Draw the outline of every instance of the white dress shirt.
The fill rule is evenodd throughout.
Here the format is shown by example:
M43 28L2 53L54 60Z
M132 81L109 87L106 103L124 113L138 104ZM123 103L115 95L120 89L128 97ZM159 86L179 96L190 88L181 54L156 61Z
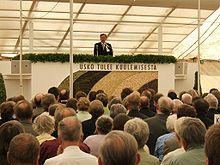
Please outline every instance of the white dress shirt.
M98 165L98 159L96 157L89 154L85 153L84 152L80 150L78 146L70 146L66 148L65 148L63 153L59 155L52 158L46 160L44 164L45 165L88 165Z

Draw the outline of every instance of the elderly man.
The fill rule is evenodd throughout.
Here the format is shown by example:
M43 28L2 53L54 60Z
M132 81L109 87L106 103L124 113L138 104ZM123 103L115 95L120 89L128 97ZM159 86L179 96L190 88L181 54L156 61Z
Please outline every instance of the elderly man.
M30 134L23 133L14 137L11 141L9 146L8 157L8 162L12 165L37 165L38 163L39 154L40 148L39 142L37 140L34 136Z
M136 118L134 118L130 120L126 122L126 123L124 126L124 131L128 132L129 133L133 136L134 136L138 144L138 150L140 154L140 165L158 165L160 164L158 159L156 157L152 156L147 152L144 149L144 147L149 137L149 133L150 134L148 126L146 122L145 123L142 119Z
M209 105L209 109L207 115L207 117L213 121L214 121L214 116L215 114L219 114L219 111L217 111L218 107L218 103L219 105L218 100L213 94L208 94L205 98L204 96L204 100L205 100L207 101Z
M32 125L33 127L32 120L33 114L33 110L31 105L28 101L24 100L22 100L18 102L15 106L15 108L14 106L16 116L20 123L24 126L26 134L27 133L29 133L35 136L39 135L34 131Z
M148 146L151 154L153 155L154 154L155 146L157 138L165 134L169 133L169 132L166 127L166 122L167 118L172 110L173 105L172 100L168 97L163 96L158 100L157 113L154 117L149 118L145 120L148 124L149 125L150 133L149 139L147 143Z
M81 122L75 117L66 117L59 123L58 127L58 131L59 137L61 140L61 144L59 148L59 152L61 152L61 154L49 159L45 161L45 165L52 165L56 164L59 165L63 164L68 165L80 165L80 164L84 165L86 164L95 165L99 164L97 158L89 154L85 153L79 149L79 144L83 135Z
M220 155L220 124L216 124L216 125L211 126L207 132L205 136L205 152L207 157L206 164L207 165L219 165L220 159L219 155Z
M138 164L140 160L140 156L138 152L138 146L136 141L134 137L128 133L127 132L119 131L113 131L108 134L107 135L101 145L100 150L99 161L99 165L138 165Z
M191 105L192 103L192 96L190 94L186 93L182 95L181 101L186 104Z
M205 160L204 145L206 129L205 125L202 122L202 121L196 118L192 118L188 117L182 122L181 128L179 130L178 138L179 138L182 145L182 146L186 152L178 156L174 157L170 164L171 165L203 165L205 164Z

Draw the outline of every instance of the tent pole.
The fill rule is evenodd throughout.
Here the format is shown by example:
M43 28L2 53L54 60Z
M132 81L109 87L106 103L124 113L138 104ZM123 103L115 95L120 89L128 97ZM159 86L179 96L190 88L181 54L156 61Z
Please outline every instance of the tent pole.
M20 0L20 51L19 66L19 81L20 79L19 84L20 94L23 95L23 86L22 71L22 56L23 52L22 45L23 44L22 41L23 37L22 30L22 0Z
M70 51L69 56L70 54L69 58L70 70L69 83L70 97L73 97L73 0L70 0Z
M197 84L198 88L198 94L201 94L200 88L201 90L200 84L201 86L200 79L201 76L199 75L201 74L200 63L200 32L201 20L200 22L201 16L201 4L200 0L198 0L198 61L197 59L198 67L198 79L197 77L198 81L198 86Z

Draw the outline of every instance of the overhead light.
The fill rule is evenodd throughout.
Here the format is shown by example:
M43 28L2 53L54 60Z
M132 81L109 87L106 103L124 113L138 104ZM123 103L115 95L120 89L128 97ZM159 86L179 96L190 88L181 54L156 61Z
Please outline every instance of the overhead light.
M1 54L2 57L7 57L12 58L18 55L16 54Z

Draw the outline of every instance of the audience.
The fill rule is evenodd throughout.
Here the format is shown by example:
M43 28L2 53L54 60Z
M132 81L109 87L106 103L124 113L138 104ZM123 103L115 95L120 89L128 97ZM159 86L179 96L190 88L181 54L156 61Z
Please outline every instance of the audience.
M155 146L157 138L161 136L162 135L169 133L169 132L166 127L166 121L168 117L172 110L173 104L171 99L167 97L162 96L158 101L157 110L157 114L153 117L149 118L145 120L148 124L150 130L150 134L149 139L147 143L147 145L149 148L150 152L152 155L154 154Z
M150 110L150 99L149 98L145 96L141 96L140 99L140 113L141 113L148 117L152 117L155 116L155 112L154 112Z
M138 151L140 155L140 165L158 165L160 164L158 159L156 157L152 156L147 152L144 149L144 147L149 137L150 131L149 133L149 129L147 123L142 120L143 119L138 118L134 118L130 120L126 122L126 123L124 126L124 131L125 131L131 134L136 140L138 144Z
M0 164L3 165L9 165L9 163L7 161L7 154L10 142L13 137L19 134L24 132L25 131L23 125L17 121L13 120L14 121L10 121L6 122L0 126Z
M80 150L79 148L79 144L83 135L81 122L75 117L66 117L60 122L58 126L59 138L61 139L61 143L58 150L58 155L52 158L46 160L44 164L47 165L61 164L70 165L80 165L80 164L84 165L86 164L95 165L99 164L97 158Z
M125 114L127 113L127 110L124 106L124 105L117 103L119 104L113 104L110 109L110 116L113 120L118 114L122 113Z
M88 120L84 120L86 121L82 122L82 126L84 135L84 139L91 135L93 135L95 132L96 127L95 126L96 121L102 114L103 116L104 110L104 108L102 102L98 100L95 100L90 103L89 112L92 116L92 118Z
M130 117L137 117L143 119L149 118L147 116L139 112L140 108L140 94L138 92L134 92L132 93L126 97L127 102L127 106L128 114L126 114Z
M98 161L99 165L138 165L140 160L140 156L138 152L138 145L134 137L128 133L127 132L119 131L113 131L108 134L107 135L101 145L100 150L99 160Z
M188 117L183 122L178 134L182 145L185 151L185 153L181 154L180 155L173 158L171 162L171 165L184 165L182 164L191 165L203 165L205 164L205 160L204 145L206 129L205 125L201 122L201 120L196 118L192 118Z
M113 121L110 117L106 116L103 115L98 118L96 122L96 133L98 134L94 135L88 136L84 141L83 143L87 145L89 147L90 151L91 154L97 157L99 156L99 147L101 143L105 137L112 129L113 125Z
M32 99L30 104L22 95L9 98L0 105L0 164L6 165L10 164L17 165L83 164L98 164L102 165L123 164L130 165L128 164L158 165L161 161L161 165L201 165L205 163L208 165L214 165L218 164L219 155L218 146L220 136L219 125L213 125L215 114L220 114L220 92L216 89L211 89L209 93L200 98L194 89L180 92L178 100L175 90L168 90L168 98L151 89L139 90L142 94L129 88L124 88L121 93L121 97L113 96L107 97L103 90L91 91L88 95L88 100L86 93L79 91L76 93L75 98L69 98L69 91L65 89L59 90L56 86L49 89L47 94L39 93ZM205 137L206 128L209 128ZM206 154L207 160L204 159Z
M123 113L122 113L118 114L118 115L114 117L113 122L113 130L124 130L124 126L127 121L130 120L130 117Z
M27 133L29 133L35 136L39 135L33 130L32 116L33 118L33 110L31 105L28 101L24 100L22 100L20 101L16 104L14 108L16 117L23 126L24 126L26 134Z
M35 131L38 135L37 137L36 137L40 144L41 144L45 141L50 140L52 140L56 138L50 135L53 133L55 126L54 120L50 117L46 115L39 115L39 116L35 118L33 127Z
M6 122L12 120L14 120L13 116L14 114L14 110L15 102L11 101L5 101L7 102L3 102L0 106L0 115L1 113L0 125L1 125Z
M39 143L35 137L33 135L25 133L23 133L14 137L11 141L9 146L8 155L8 160L9 164L14 165L37 165L38 163L40 147Z
M216 124L212 126L211 126L206 133L205 138L205 153L207 158L206 165L219 165L220 159L219 155L220 155L220 124Z
M82 122L86 120L91 119L92 116L91 115L88 111L89 110L90 102L86 97L80 97L78 102L77 103L77 108L78 112L77 114L77 118Z

